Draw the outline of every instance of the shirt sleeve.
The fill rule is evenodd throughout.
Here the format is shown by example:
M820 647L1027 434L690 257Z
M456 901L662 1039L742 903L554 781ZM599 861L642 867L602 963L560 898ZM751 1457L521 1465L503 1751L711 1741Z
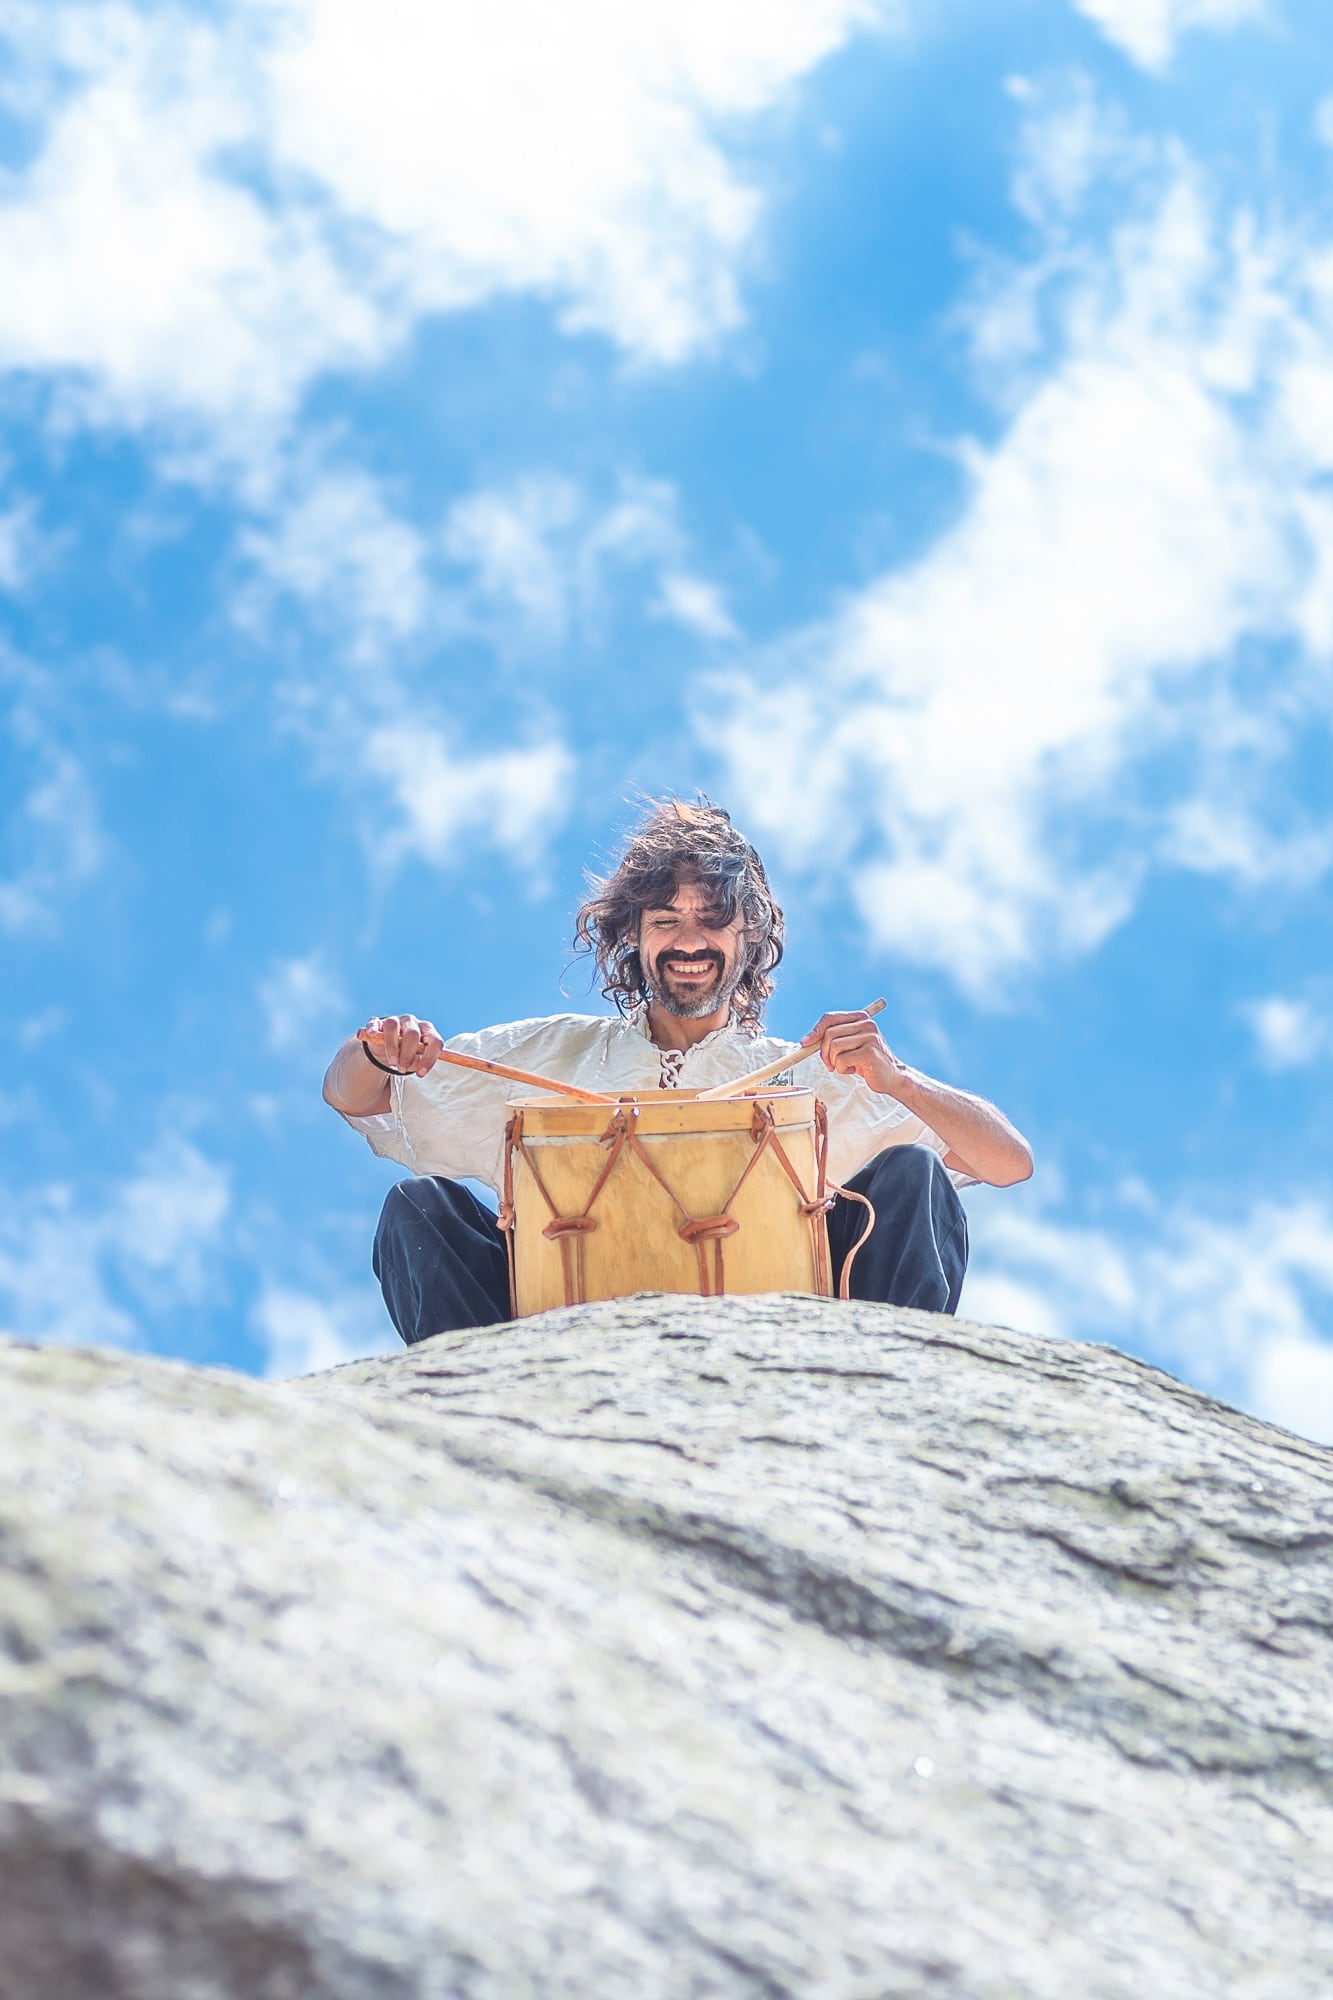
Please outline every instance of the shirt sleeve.
M415 1163L411 1155L411 1150L396 1111L392 1108L389 1112L359 1116L344 1112L340 1113L348 1125L362 1134L374 1153L415 1171ZM394 1087L394 1079L391 1083L391 1095Z
M813 1085L827 1107L829 1119L829 1172L832 1179L842 1184L886 1148L917 1143L928 1147L944 1159L949 1146L928 1124L892 1097L875 1093L860 1077L839 1075L826 1071ZM956 1187L972 1184L970 1176L949 1168L950 1177Z
M439 1063L424 1077L391 1078L391 1107L388 1112L346 1120L362 1133L373 1150L418 1174L481 1181L499 1193L503 1182L504 1136L511 1100L533 1094L527 1086L454 1065ZM446 1049L482 1060L504 1062L542 1074L561 1075L570 1065L572 1033L568 1017L528 1020L447 1037Z

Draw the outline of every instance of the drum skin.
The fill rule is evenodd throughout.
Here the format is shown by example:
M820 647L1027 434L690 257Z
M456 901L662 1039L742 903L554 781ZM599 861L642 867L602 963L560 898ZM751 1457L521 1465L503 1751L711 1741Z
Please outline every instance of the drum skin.
M507 1141L507 1208L511 1216L514 1305L519 1316L565 1305L644 1292L740 1293L799 1292L829 1295L821 1107L810 1090L775 1089L747 1098L697 1102L688 1091L644 1091L611 1107L544 1098L515 1102Z

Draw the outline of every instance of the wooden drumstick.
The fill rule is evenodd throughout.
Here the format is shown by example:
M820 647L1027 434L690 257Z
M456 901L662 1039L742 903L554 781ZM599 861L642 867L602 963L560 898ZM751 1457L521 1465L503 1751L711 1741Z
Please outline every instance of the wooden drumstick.
M696 1101L714 1101L741 1095L767 1082L784 1070L792 1068L820 1051L817 1043L776 1059L757 1071L723 1084L711 1087L698 1093ZM867 1016L874 1016L883 1011L888 1002L880 996L862 1010Z
M614 1097L589 1091L552 1078L482 1059L474 1058L446 1049L441 1051L436 1060L463 1067L546 1091L557 1093L585 1102L612 1105L619 1101ZM364 1028L357 1032L357 1039L383 1049L383 1037Z

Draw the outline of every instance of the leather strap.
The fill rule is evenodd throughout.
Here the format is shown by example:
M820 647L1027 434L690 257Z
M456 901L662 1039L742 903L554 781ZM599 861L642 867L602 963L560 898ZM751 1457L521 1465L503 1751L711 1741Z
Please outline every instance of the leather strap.
M843 1264L839 1282L838 1295L841 1300L849 1299L849 1284L854 1260L874 1229L876 1221L876 1212L869 1198L862 1193L832 1184L835 1195L860 1203L868 1210L868 1220L863 1231L847 1254Z

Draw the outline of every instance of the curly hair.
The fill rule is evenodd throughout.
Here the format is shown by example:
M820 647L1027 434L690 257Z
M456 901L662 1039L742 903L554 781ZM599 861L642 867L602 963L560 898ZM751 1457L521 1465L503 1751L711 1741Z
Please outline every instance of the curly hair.
M650 801L650 810L632 833L620 862L607 879L590 883L594 893L578 912L573 942L575 951L591 952L604 982L601 991L625 1015L644 1005L650 997L638 949L639 920L646 909L668 907L682 885L697 885L709 899L710 913L720 926L741 917L743 954L741 975L730 1002L734 1023L757 1034L773 983L771 976L783 956L784 916L772 895L760 857L723 810L701 795L693 805L672 799Z

